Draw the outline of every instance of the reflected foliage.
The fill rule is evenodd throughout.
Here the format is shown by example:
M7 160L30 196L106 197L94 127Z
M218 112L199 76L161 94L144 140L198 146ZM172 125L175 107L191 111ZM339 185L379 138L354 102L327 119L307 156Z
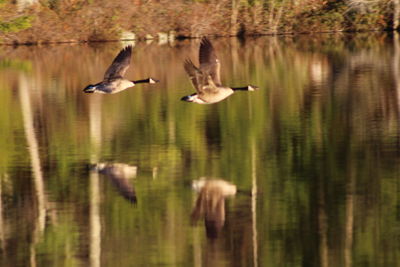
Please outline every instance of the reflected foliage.
M90 243L95 241L90 235L93 220L101 225L100 261L102 266L125 266L133 262L139 266L167 265L172 266L253 266L275 266L284 263L291 266L391 266L400 261L398 172L399 148L400 45L396 36L369 35L335 35L268 37L241 40L216 38L213 42L223 65L220 76L225 84L242 84L250 80L261 89L251 94L237 93L225 101L212 106L188 105L178 100L192 90L182 64L187 57L196 58L199 41L181 41L169 46L139 43L133 49L133 64L125 76L131 80L151 73L162 81L156 85L133 88L115 95L95 96L82 93L81 88L101 77L123 44L66 45L31 47L3 47L0 71L0 161L1 197L0 236L0 265L4 266L51 265L75 266L89 264ZM239 191L249 192L257 185L256 205L254 210L249 195L238 193L226 206L225 221L217 239L207 239L205 227L192 226L190 216L198 195L190 189L191 182L201 176L221 177L236 185ZM38 195L31 168L33 160L28 152L20 96L22 85L28 88L34 130L38 145L46 199L44 230L39 227ZM119 162L138 167L137 178L126 183L139 194L134 208L104 176L92 176L87 167L96 154L96 162ZM98 197L98 218L91 213L94 197ZM98 196L93 193L93 182L99 185Z

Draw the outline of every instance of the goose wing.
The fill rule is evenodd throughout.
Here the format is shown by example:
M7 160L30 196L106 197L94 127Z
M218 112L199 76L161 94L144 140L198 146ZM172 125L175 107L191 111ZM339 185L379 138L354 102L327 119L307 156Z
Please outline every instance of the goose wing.
M135 190L133 186L129 184L128 180L124 178L124 177L112 172L110 172L105 175L111 180L115 187L122 197L133 203L137 203L137 199Z
M133 178L136 177L136 166L132 166L127 164L118 163L108 164L101 163L96 165L96 170L110 179L110 180L122 197L133 203L137 203L136 193L134 188L129 182L129 178Z
M215 85L219 86L221 85L220 76L220 62L217 57L214 49L210 41L205 37L203 37L201 41L199 53L200 69L204 74L209 75L210 75L215 84Z
M193 86L198 93L200 93L202 90L204 82L203 81L203 75L201 71L196 67L190 59L187 59L184 64L184 68L188 75L190 79Z
M129 67L130 63L132 50L132 46L128 46L124 48L123 48L115 58L110 66L105 73L104 79L106 80L114 78L121 78Z

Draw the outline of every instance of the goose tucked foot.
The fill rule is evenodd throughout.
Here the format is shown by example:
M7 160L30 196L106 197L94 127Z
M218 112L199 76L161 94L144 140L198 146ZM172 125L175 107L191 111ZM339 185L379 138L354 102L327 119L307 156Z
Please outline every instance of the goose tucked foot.
M94 93L96 89L96 86L94 85L87 85L89 86L85 87L83 91L86 93Z
M143 83L148 83L152 84L157 83L160 81L156 79L150 77L150 78L140 80L132 81L134 84Z
M241 87L232 87L231 89L235 91L239 90L240 91L254 91L259 89L259 87L252 85L247 85L249 86Z

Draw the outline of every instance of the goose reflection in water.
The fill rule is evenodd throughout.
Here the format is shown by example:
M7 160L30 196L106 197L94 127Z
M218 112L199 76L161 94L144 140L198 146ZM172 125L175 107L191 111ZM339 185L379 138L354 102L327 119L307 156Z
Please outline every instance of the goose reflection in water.
M199 193L196 203L191 215L192 222L195 223L204 216L207 238L217 238L219 233L224 225L225 221L225 198L236 194L237 190L236 185L221 179L212 179L208 180L204 178L201 178L192 182L193 189Z
M105 175L113 184L117 190L119 194L132 203L137 203L136 193L133 187L129 182L129 180L136 177L137 171L137 167L126 164L120 163L97 163L92 166L92 171L96 171L101 174Z

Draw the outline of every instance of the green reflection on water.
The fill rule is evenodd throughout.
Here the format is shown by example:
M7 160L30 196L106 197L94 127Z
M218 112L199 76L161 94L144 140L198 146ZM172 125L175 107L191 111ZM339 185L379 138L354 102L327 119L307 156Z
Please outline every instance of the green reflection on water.
M116 43L111 44L5 48L1 53L8 56L0 65L0 166L2 210L0 223L1 265L10 266L42 265L143 266L159 265L178 266L301 266L393 265L399 261L399 183L398 179L399 97L399 47L397 39L385 36L349 36L322 35L274 38L270 37L243 40L221 39L213 41L222 65L221 76L225 84L235 86L250 83L261 87L257 92L239 92L217 105L203 106L180 102L180 97L193 91L181 65L186 57L196 58L198 41L186 41L167 46L138 44L134 49L132 66L126 76L131 79L150 76L162 80L158 85L141 86L110 96L94 96L81 93L86 84L99 80L121 46ZM225 203L225 223L217 239L207 238L204 223L191 224L190 217L198 195L190 189L191 182L204 176L221 178L236 185L240 192ZM136 191L137 204L127 201L112 181L102 174L95 175L89 171L89 164L100 162L123 163L138 167L136 178L124 181ZM43 175L36 176L32 172L36 163ZM22 92L27 92L29 101L22 102ZM27 121L32 120L32 129L27 129ZM38 188L41 180L44 184L44 191ZM41 222L41 211L45 216L45 223Z

